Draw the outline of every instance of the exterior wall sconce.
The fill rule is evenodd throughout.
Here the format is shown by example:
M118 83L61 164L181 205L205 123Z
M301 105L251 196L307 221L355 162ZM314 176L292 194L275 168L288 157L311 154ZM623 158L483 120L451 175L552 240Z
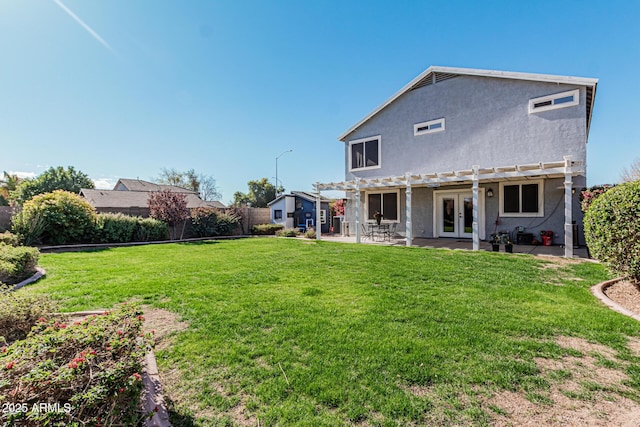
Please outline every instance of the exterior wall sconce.
M490 188L489 188L486 193L487 197L492 198L494 194L492 189Z

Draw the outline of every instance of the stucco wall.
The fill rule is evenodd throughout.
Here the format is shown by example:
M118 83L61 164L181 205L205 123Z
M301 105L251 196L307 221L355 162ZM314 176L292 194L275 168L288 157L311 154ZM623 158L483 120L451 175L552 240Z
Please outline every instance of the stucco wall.
M404 175L408 172L425 173L469 169L474 165L490 167L563 160L563 156L572 155L575 160L586 160L586 88L572 85L469 76L459 76L445 81L420 88L406 93L349 136L345 145L345 171L346 179ZM352 173L349 169L348 141L381 134L380 168ZM529 99L580 88L580 105L532 114L528 114ZM446 131L414 136L413 124L443 117L446 121Z

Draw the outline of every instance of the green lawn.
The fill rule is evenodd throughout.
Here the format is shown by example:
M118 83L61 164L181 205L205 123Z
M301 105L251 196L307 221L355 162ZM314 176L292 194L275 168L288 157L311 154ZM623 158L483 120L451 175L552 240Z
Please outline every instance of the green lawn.
M500 408L481 406L479 396L502 390L522 391L532 400L543 400L550 383L537 368L533 357L560 358L568 352L552 341L557 336L576 336L612 347L629 378L627 395L640 401L640 361L627 347L628 336L640 336L640 323L607 309L589 293L589 286L608 278L602 266L587 262L549 268L550 262L535 257L491 253L345 244L287 239L249 239L232 241L156 245L89 252L41 255L41 263L48 273L46 279L30 287L30 292L46 293L61 301L65 310L105 308L130 299L174 312L191 325L188 330L176 335L171 346L157 353L160 370L176 380L165 386L174 400L172 409L175 425L231 425L245 421L253 425L396 425L440 423L485 425Z

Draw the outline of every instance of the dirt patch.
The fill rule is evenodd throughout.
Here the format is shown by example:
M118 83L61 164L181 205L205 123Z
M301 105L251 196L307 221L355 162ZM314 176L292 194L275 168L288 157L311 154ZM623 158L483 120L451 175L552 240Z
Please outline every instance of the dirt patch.
M171 343L171 335L173 334L187 329L189 324L179 320L178 316L174 313L163 309L147 307L142 307L145 319L144 328L147 331L154 331L155 349L160 350L167 348Z
M632 354L637 357L640 357L640 339L636 337L630 337L628 341L628 346L631 351Z
M492 425L499 426L601 426L637 426L640 418L640 404L622 395L626 393L638 394L622 383L629 378L622 370L624 366L615 359L616 352L607 346L591 343L581 338L567 337L559 337L555 340L560 347L580 351L583 357L567 356L557 359L538 358L534 359L543 377L549 381L551 387L538 393L544 401L535 403L523 392L501 391L488 398L481 398L483 406L499 409L499 413L493 414Z
M629 310L637 314L640 314L640 287L637 285L629 281L624 280L615 283L607 288L604 292L607 297Z

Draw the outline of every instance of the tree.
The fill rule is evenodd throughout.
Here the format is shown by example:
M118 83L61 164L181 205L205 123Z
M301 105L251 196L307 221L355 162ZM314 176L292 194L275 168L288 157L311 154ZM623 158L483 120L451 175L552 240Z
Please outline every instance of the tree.
M163 168L160 173L160 175L155 181L155 183L176 186L191 190L199 193L201 198L206 201L215 200L220 200L222 196L217 189L215 178L201 173L197 173L194 169L190 169L184 172L179 171L173 168L169 169Z
M76 171L71 165L66 170L61 166L55 168L53 166L35 178L30 180L26 179L21 181L16 190L12 192L12 197L18 204L22 204L36 195L52 192L56 190L62 190L77 194L81 188L95 188L93 181L84 173L80 171Z
M263 178L260 180L252 180L247 183L249 189L248 193L238 192L234 193L234 199L233 203L235 206L239 206L251 204L252 207L267 207L269 202L270 202L276 198L276 189L274 185L268 182L267 178Z
M21 181L17 174L11 174L4 171L3 173L3 177L0 181L0 206L6 206L10 204L11 198L12 193L16 190Z
M640 180L640 158L637 158L628 168L624 168L621 175L621 180L624 182L628 182Z
M176 240L176 225L181 222L189 218L189 211L187 208L186 194L174 192L169 190L163 190L149 195L148 203L150 210L150 216L155 219L162 221L169 225L172 231L172 240Z

